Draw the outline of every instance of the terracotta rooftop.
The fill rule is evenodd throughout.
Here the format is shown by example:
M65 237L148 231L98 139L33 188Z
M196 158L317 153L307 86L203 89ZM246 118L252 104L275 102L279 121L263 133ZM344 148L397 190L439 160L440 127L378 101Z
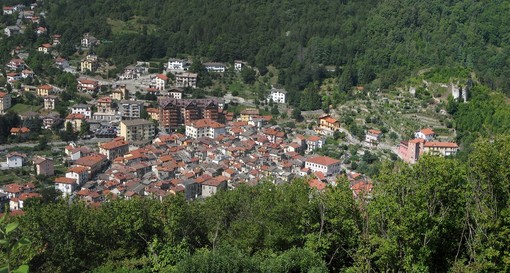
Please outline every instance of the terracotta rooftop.
M458 148L458 145L456 143L450 142L426 142L424 145L424 147L430 147L447 148Z
M72 184L76 183L76 180L71 178L63 177L57 177L54 181L55 183L64 184Z
M306 160L309 162L321 165L327 165L325 166L336 164L342 162L338 160L330 157L324 156L315 156L317 157L312 157Z

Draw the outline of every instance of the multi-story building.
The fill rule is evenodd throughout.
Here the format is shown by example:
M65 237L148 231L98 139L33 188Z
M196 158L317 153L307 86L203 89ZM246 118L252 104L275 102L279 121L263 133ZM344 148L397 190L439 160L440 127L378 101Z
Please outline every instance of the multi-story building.
M128 98L128 92L125 85L120 85L117 89L113 90L111 94L111 98L114 100L124 100Z
M123 137L127 141L149 140L153 138L155 134L155 127L153 122L143 119L136 119L132 120L124 120L120 122L120 136Z
M55 109L55 105L57 104L58 98L57 96L50 95L45 97L44 98L44 109L48 110L52 110Z
M162 74L158 74L155 78L155 86L156 90L164 90L168 81L168 77L166 75Z
M129 152L129 142L125 141L122 137L117 137L119 138L116 138L112 141L104 143L100 143L99 146L99 152L107 157L108 160L112 160Z
M119 109L122 119L133 119L140 118L140 116L143 106L143 101L138 101L124 100L119 103Z
M458 151L459 150L459 146L455 143L451 142L427 142L424 144L424 148L423 153L426 153L434 155L445 156L455 155Z
M311 136L307 138L305 142L306 144L306 149L305 151L308 155L308 153L312 153L314 150L322 148L325 142L321 137L317 136Z
M164 98L159 101L160 106L159 113L160 128L168 132L175 130L181 125L183 125L195 120L204 119L210 119L215 121L219 121L219 109L217 100L211 99L180 99Z
M249 122L253 117L256 117L260 115L260 113L258 109L254 108L248 108L241 111L240 114L241 121L245 122Z
M96 55L87 55L80 63L80 67L82 72L88 71L92 72L95 72L99 67L99 63L98 59Z
M334 132L340 129L340 122L329 115L325 115L319 118L319 125L317 129L317 132L324 135L333 135Z
M84 115L80 113L76 113L76 114L71 113L66 117L65 121L66 127L68 122L69 123L73 129L75 131L79 131L83 122L84 122L85 118L85 116Z
M271 100L275 103L285 103L286 101L286 97L287 91L283 89L280 89L272 88L268 97L267 100L269 103Z
M3 92L0 92L0 114L5 114L7 111L11 106L11 95L7 93Z
M36 90L38 96L47 96L53 93L53 87L50 85L46 84L44 85L38 86Z
M425 128L415 132L415 138L418 138L423 139L427 141L429 141L433 140L436 134L435 133L431 128Z
M305 164L305 168L309 168L313 172L320 172L327 176L340 173L341 169L341 161L325 156L316 156L310 158L306 160Z
M83 79L79 79L77 89L82 92L92 93L98 91L99 87L99 82L95 80Z
M170 58L168 61L167 66L167 70L173 72L181 72L187 70L187 69L189 66L189 62L186 60L182 59L178 59Z
M175 85L178 87L187 87L196 88L197 86L197 79L198 75L195 73L191 73L185 72L187 73L177 74L175 77Z
M196 139L197 138L206 137L211 138L215 138L220 135L225 135L225 125L210 119L199 119L201 120L192 121L186 124L186 136Z
M374 129L370 129L367 133L365 138L365 142L368 144L373 145L377 145L379 142L382 136L382 132L379 130Z
M182 99L183 90L178 88L172 88L172 89L168 91L167 95L169 98Z
M85 118L90 119L92 116L92 106L88 104L76 104L71 107L71 113L74 114L83 114Z
M109 97L101 97L103 98L99 98L96 103L97 111L97 112L102 113L111 113L115 112L112 106L112 99Z
M54 175L54 166L53 159L39 156L35 156L33 159L33 162L36 167L36 174L39 175L46 176L50 176Z

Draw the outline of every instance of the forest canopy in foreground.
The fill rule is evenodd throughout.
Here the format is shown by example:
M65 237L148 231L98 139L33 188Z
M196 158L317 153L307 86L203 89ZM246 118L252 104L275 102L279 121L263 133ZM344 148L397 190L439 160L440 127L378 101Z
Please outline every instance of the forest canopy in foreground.
M169 197L162 202L146 199L106 202L99 208L90 208L81 203L27 204L26 216L9 218L20 223L16 236L28 239L31 243L12 252L10 257L12 265L29 263L31 272L312 272L388 272L508 272L510 257L510 199L510 136L503 136L492 139L481 139L473 145L474 149L465 162L453 158L425 157L413 166L400 163L385 166L375 181L371 198L365 201L354 199L346 181L339 181L339 186L327 188L323 193L311 190L303 179L279 186L269 183L222 192L202 201L186 202L182 196Z

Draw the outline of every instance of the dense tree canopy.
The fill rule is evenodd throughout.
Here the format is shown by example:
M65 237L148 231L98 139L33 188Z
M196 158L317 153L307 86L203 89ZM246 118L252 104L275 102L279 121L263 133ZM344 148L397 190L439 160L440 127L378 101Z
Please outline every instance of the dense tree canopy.
M160 201L148 199L119 200L105 203L99 208L91 208L82 203L66 201L28 206L25 216L18 218L21 233L32 245L14 251L11 256L13 266L28 263L32 272L322 272L492 272L507 271L509 267L510 179L509 170L510 136L478 140L466 162L455 158L425 157L412 166L401 163L387 163L374 181L374 189L368 199L355 199L346 180L339 179L337 187L328 187L323 193L309 188L304 179L281 185L266 183L255 186L242 186L236 190L222 192L203 200L187 202L180 195Z

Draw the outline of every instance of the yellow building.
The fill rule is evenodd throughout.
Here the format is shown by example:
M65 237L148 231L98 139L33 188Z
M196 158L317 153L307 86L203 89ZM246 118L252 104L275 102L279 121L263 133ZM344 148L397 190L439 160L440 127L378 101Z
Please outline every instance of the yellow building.
M155 134L155 127L153 122L143 119L135 119L133 120L125 120L121 121L120 126L120 136L123 137L126 141L149 140L153 138Z
M241 121L246 122L250 121L252 117L259 116L259 110L254 108L248 108L240 112Z
M37 87L36 91L38 96L47 96L53 93L53 87L49 85L46 84L38 87Z
M83 72L87 71L95 72L99 67L99 63L96 55L87 55L85 59L82 60L80 64L81 70Z

